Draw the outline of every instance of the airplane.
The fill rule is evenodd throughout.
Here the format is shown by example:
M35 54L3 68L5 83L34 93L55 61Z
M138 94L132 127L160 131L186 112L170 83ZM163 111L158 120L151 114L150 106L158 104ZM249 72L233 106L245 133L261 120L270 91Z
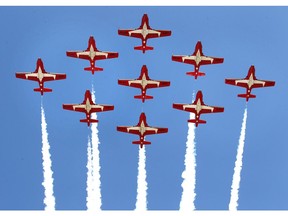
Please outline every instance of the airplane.
M203 96L202 91L198 91L196 95L196 97L195 101L191 104L178 104L174 103L173 106L173 108L185 111L194 113L196 118L194 119L189 119L188 122L193 123L195 123L196 127L198 127L198 124L205 124L206 122L205 120L201 120L200 117L201 114L214 113L220 112L224 112L224 108L223 107L209 106L205 104L203 100Z
M248 99L251 98L256 98L256 95L251 94L252 89L255 88L268 87L276 85L274 81L258 80L255 75L255 69L254 65L251 65L249 69L248 73L246 77L242 79L225 79L225 83L228 84L242 87L246 88L246 94L238 94L238 97L246 98L246 101L250 100Z
M84 98L84 101L80 104L63 104L63 109L80 112L84 112L86 115L86 119L81 119L80 122L87 123L88 126L90 126L90 123L96 123L99 121L96 119L91 119L91 114L95 112L102 112L107 111L114 110L114 106L112 105L105 105L95 104L92 99L91 94L92 93L88 90L86 90Z
M41 58L39 58L37 59L36 68L34 72L20 72L22 73L17 72L16 74L16 78L24 79L33 81L37 81L39 84L39 88L35 88L34 91L39 92L40 92L42 96L44 92L52 92L52 89L44 87L44 82L49 81L53 81L57 80L66 79L66 74L53 73L47 72L45 71L43 62L42 62Z
M142 50L143 53L148 50L152 50L155 49L151 46L147 46L147 40L151 38L153 38L171 36L171 31L169 30L156 30L151 28L149 24L149 19L147 14L144 14L142 18L142 20L141 24L138 29L119 30L118 29L118 34L123 36L127 36L131 37L140 38L142 41L142 45L140 46L135 46L134 49L137 50Z
M133 97L137 99L142 99L143 104L145 101L145 99L153 99L153 96L147 95L146 94L146 90L150 88L157 88L170 86L170 82L169 81L151 80L148 75L148 70L146 65L143 65L141 71L140 75L138 79L126 80L118 80L118 84L132 87L136 88L140 88L142 93L141 95L137 95Z
M144 112L143 111L140 115L138 124L135 126L117 126L117 131L139 135L139 139L138 141L134 141L131 143L135 144L139 144L141 148L145 145L151 144L151 142L145 140L145 136L148 135L158 134L162 133L166 133L168 132L168 128L166 128L152 127L148 125L146 120L146 116Z
M190 64L194 65L194 72L188 72L185 74L193 76L194 76L196 80L198 76L205 76L205 73L199 71L201 65L216 64L222 63L224 62L224 58L220 58L205 56L203 53L202 49L202 45L201 41L198 41L195 47L195 50L193 54L191 55L172 55L172 61L176 61L178 62Z
M119 54L117 52L113 52L101 51L97 49L94 37L92 36L90 36L87 49L83 51L67 51L66 54L68 57L72 57L76 58L85 59L90 61L90 67L83 68L85 69L83 70L90 71L91 71L93 75L95 71L103 71L103 68L97 67L95 65L95 61L98 60L108 59L113 58L117 58Z

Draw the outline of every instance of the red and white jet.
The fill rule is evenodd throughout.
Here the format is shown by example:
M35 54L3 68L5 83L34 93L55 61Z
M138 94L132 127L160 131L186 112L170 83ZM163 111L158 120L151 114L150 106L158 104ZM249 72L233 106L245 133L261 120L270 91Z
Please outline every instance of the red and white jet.
M140 27L136 29L122 30L118 30L118 34L120 35L133 37L138 38L140 38L142 41L142 46L135 46L134 49L137 50L142 50L142 51L144 54L146 50L151 50L155 49L151 46L147 46L147 40L150 38L155 38L160 37L171 36L171 31L169 30L156 30L151 28L149 24L149 19L147 14L144 14L142 18L142 21Z
M33 72L26 72L16 73L16 78L27 79L27 80L36 81L39 83L39 88L35 88L34 91L39 92L40 92L42 96L44 92L52 92L52 89L48 88L44 88L44 82L49 81L53 81L57 80L66 79L66 74L53 73L47 72L45 71L43 63L41 59L39 58L38 58L35 71Z
M258 80L255 75L255 69L254 65L250 66L247 76L245 77L247 78L239 79L225 79L225 83L228 84L242 87L246 88L246 94L238 94L238 97L246 98L246 101L250 100L248 99L251 98L256 98L256 95L251 94L252 89L254 88L258 88L274 86L275 85L275 81Z
M198 76L204 76L205 74L204 72L200 72L199 70L201 65L216 64L222 63L224 62L224 58L220 58L205 56L202 51L202 45L201 41L198 41L195 47L195 50L193 54L191 55L174 55L172 56L172 60L175 61L190 64L194 65L194 72L188 72L185 74L193 76L194 76L196 80Z
M66 54L67 56L76 58L85 59L90 61L90 67L83 68L85 69L83 70L90 71L91 71L93 75L95 71L103 71L103 68L97 67L95 65L95 61L98 60L108 59L113 58L117 58L119 53L115 52L100 51L96 48L96 44L93 36L90 36L87 49L83 51L67 51Z
M153 96L146 95L146 90L150 88L157 88L170 86L170 82L169 81L151 80L148 75L148 70L146 65L143 65L141 71L140 75L138 79L124 80L118 80L118 84L132 87L137 88L141 88L141 93L143 94L134 96L134 98L138 99L142 99L143 104L145 101L145 99L153 99Z
M158 134L162 133L166 133L168 132L168 128L166 128L152 127L148 125L146 120L146 116L144 112L143 111L140 115L138 124L135 126L117 126L117 131L134 134L139 135L139 139L138 141L134 141L131 143L135 144L139 144L141 148L145 145L151 144L151 142L147 141L145 141L145 136L148 135Z
M114 106L112 105L105 105L95 104L92 99L91 94L89 90L86 90L84 100L81 104L63 104L63 109L80 112L84 112L86 115L86 119L81 119L80 122L83 122L88 124L89 127L90 125L90 123L95 123L99 121L96 119L91 119L91 114L95 112L102 112L107 111L114 110Z
M220 112L224 112L224 108L222 107L210 106L206 105L203 101L203 96L201 91L198 91L196 97L195 101L191 104L178 104L174 103L173 106L173 108L185 111L194 113L196 118L194 119L189 119L188 122L197 124L196 125L197 128L198 124L205 124L206 122L205 120L201 120L200 117L201 114L214 113Z

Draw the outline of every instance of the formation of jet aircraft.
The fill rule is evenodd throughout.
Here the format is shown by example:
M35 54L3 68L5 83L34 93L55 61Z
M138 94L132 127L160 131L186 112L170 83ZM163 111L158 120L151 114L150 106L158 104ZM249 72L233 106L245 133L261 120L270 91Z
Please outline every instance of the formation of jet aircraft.
M57 80L66 79L66 74L54 73L46 72L44 68L44 65L41 59L42 58L38 58L36 65L36 68L34 72L17 72L16 74L16 78L24 79L38 82L39 84L39 88L35 88L34 91L39 92L40 92L42 96L44 92L52 92L52 89L44 87L44 82Z
M256 98L256 95L251 94L252 89L255 88L270 87L275 85L275 81L258 80L255 75L255 66L253 65L251 66L250 67L248 73L246 77L242 79L225 79L225 83L228 84L246 88L246 94L238 94L238 97L246 98L246 102L247 100L248 102L249 98Z
M95 71L103 71L103 68L97 67L96 68L95 62L96 60L100 60L114 58L118 58L119 53L115 52L101 51L97 49L94 37L92 36L90 36L87 49L82 51L67 51L66 54L68 57L72 57L76 58L85 59L90 61L90 67L83 68L85 69L83 70L90 71L91 71L93 75Z
M131 142L134 144L139 144L141 148L145 145L151 144L151 142L145 140L145 136L148 135L158 134L162 133L166 133L168 132L168 128L164 128L156 127L149 126L146 120L146 116L144 112L143 111L140 115L138 124L134 126L117 126L117 131L139 135L139 140Z
M196 95L196 97L195 101L191 104L179 104L175 103L173 104L173 108L185 111L194 113L195 115L195 119L189 119L188 122L192 123L196 123L195 124L197 128L198 124L205 124L206 122L205 120L201 120L200 117L201 114L213 113L224 112L224 108L222 107L210 106L205 104L203 100L203 96L202 91L198 91Z
M134 37L141 39L143 45L134 47L135 50L140 50L144 53L148 50L153 50L153 47L147 45L147 40L153 38L171 36L171 30L155 30L150 27L148 15L144 13L140 27L136 29L118 30L119 35ZM153 96L147 95L146 91L150 88L170 87L170 81L154 80L149 78L147 66L143 65L141 69L140 76L136 79L119 79L117 84L141 89L141 94L133 96L136 99L141 99L143 104L147 99L153 99ZM193 55L172 55L172 60L183 63L194 65L194 71L185 73L195 77L196 80L200 76L204 76L205 72L200 72L200 65L219 64L224 62L224 58L204 56L201 41L197 41ZM67 51L66 54L69 57L84 59L89 60L90 66L83 69L92 72L93 75L95 71L103 71L103 68L97 67L94 63L99 60L114 58L118 58L119 54L116 52L105 52L97 49L94 37L90 36L87 49L82 51ZM18 78L35 81L39 82L39 88L35 88L33 91L40 92L42 96L45 92L51 92L52 89L44 87L44 82L57 80L66 79L66 74L52 73L45 71L43 61L39 58L37 61L35 72L16 72L16 78ZM200 119L201 114L224 112L224 107L212 106L206 105L203 100L203 96L202 91L198 91L195 100L192 104L185 104L173 103L172 107L183 111L195 113L195 119L189 119L188 123L194 123L197 128L199 124L206 124L205 120ZM113 105L107 105L95 104L92 99L90 90L86 90L83 102L79 104L63 104L63 109L85 113L86 118L79 121L87 124L89 127L91 123L97 123L98 119L91 119L91 113L115 110ZM148 125L144 111L140 115L138 124L134 126L117 126L117 131L134 134L139 136L139 140L131 142L134 144L138 144L141 148L145 145L151 144L151 142L145 140L145 135L159 134L168 132L168 128L152 127ZM242 79L225 79L225 83L246 88L246 94L238 94L238 97L246 98L246 102L251 98L257 97L251 93L253 88L269 87L275 85L275 81L258 80L255 75L255 68L253 64L249 69L247 76Z
M118 84L121 85L128 86L141 89L141 95L137 95L133 97L137 99L142 99L142 102L145 102L145 99L153 99L153 96L147 95L146 93L147 89L152 88L157 88L170 86L170 81L153 80L151 79L150 78L148 74L148 70L146 65L143 65L141 71L140 75L138 79L118 80Z
M137 50L141 50L143 54L148 50L153 50L153 47L147 45L147 40L151 38L155 38L162 37L171 36L171 30L156 30L151 28L149 24L149 19L147 14L143 14L142 21L140 27L136 29L118 30L118 34L123 36L127 36L131 37L140 38L142 42L142 46L135 46L134 49ZM137 79L122 79L118 80L118 84L121 85L137 88L141 89L141 95L134 96L135 99L141 99L143 104L147 99L152 99L154 97L146 94L147 89L151 88L155 88L166 87L170 86L170 81L154 80L150 79L148 72L147 66L143 64L140 75ZM140 136L140 141L133 141L133 144L139 144L142 149L143 145L150 144L150 142L144 140L145 135L161 133L167 133L169 128L157 128L149 127L146 122L146 118L145 113L141 113L139 120L138 126L128 127L117 127L118 131L136 134Z
M96 119L91 119L91 114L97 112L101 112L114 110L114 106L112 105L107 105L95 104L92 99L91 94L92 93L88 90L86 90L83 102L80 104L63 104L63 109L80 112L82 112L86 114L86 118L85 119L81 119L80 122L87 123L88 126L90 126L90 123L95 123L99 121Z
M134 49L137 50L142 50L143 53L148 50L152 50L155 49L151 46L147 46L147 40L151 38L155 38L162 37L171 36L171 31L169 30L156 30L151 28L149 24L149 19L147 14L144 14L142 18L142 21L140 27L135 29L119 30L118 29L118 34L123 36L127 36L131 37L140 38L142 41L142 45L140 46L135 46Z
M192 72L188 72L185 74L189 75L194 76L196 80L198 76L204 76L205 74L204 72L200 72L200 66L202 65L217 64L222 63L224 62L224 58L211 57L207 56L204 55L202 49L202 45L201 41L198 41L195 47L194 53L191 55L172 55L172 60L175 61L183 63L190 64L194 65L194 71Z

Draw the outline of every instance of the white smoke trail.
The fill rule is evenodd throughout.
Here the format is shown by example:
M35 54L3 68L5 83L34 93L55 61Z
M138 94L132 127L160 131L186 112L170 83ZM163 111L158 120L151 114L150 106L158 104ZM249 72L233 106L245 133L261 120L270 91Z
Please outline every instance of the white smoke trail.
M145 144L142 149L139 146L139 155L138 168L137 187L136 208L135 206L135 210L137 211L146 211L147 209L147 190L146 173L145 162L146 164L146 159Z
M232 211L236 211L238 206L239 193L238 195L240 184L241 179L242 161L244 149L245 137L246 128L247 112L247 105L244 112L244 113L242 125L241 130L238 147L237 151L237 155L235 163L234 171L231 189L231 194L229 206L229 210Z
M91 196L93 192L93 188L92 171L93 167L92 166L92 152L90 136L88 136L87 156L87 188L86 187L87 194L86 203L87 209L89 209L93 208L93 203L91 201Z
M183 189L182 195L179 208L179 211L186 211L184 212L196 210L195 209L195 207L194 203L196 196L195 188L196 184L196 153L195 132L195 124L191 123L188 123L188 132L186 145L185 164L185 168L182 174L183 181L181 185ZM195 114L194 113L190 113L190 119L194 119L195 118Z
M41 119L42 139L42 154L43 164L42 162L43 168L43 174L44 178L42 184L44 188L45 199L44 197L45 210L51 211L55 210L55 198L53 194L53 178L52 163L50 153L49 151L50 147L48 139L47 124L45 118L45 114L43 104L41 100Z
M101 170L100 163L100 159L99 144L100 144L98 136L98 128L97 130L98 123L92 123L91 126L91 136L92 150L91 148L92 154L92 183L91 181L92 186L91 190L89 194L89 203L88 201L86 202L90 204L88 205L87 206L87 210L100 211L101 211L101 207L102 203L101 198L101 191L100 168ZM95 94L93 84L92 87L92 99L95 103ZM92 113L91 118L96 119L97 119L97 117L96 113Z

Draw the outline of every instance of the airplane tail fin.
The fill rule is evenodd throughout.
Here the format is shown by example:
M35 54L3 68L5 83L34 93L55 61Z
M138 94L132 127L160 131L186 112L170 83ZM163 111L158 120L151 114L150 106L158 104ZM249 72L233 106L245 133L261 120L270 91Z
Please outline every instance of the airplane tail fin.
M197 128L198 124L204 124L207 122L204 120L199 120L201 119L197 120L195 119L191 119L187 121L190 123L195 123L195 124Z
M249 98L256 98L256 95L250 94L238 94L238 97L245 98L246 98L246 102L247 100L248 102Z
M90 126L90 123L96 123L99 121L95 119L80 119L80 122L85 123L87 123L88 126Z
M137 50L142 50L143 53L146 53L144 52L148 50L152 50L155 49L151 46L135 46L134 49Z
M91 71L92 73L93 75L95 71L100 72L98 71L103 71L103 68L97 67L87 67L83 69L86 71Z
M140 145L141 149L143 146L144 145L148 145L152 143L148 141L144 141L138 140L140 141L134 141L131 143Z
M133 97L136 99L142 99L142 102L145 102L146 99L153 99L153 96L145 95L137 95Z
M43 89L39 88L35 88L34 91L42 93L41 94L42 96L44 92L52 92L52 89L48 88L41 88Z
M196 77L195 78L196 80L198 76L205 76L205 73L203 72L199 72L195 71L193 72L188 72L185 74L192 76Z

